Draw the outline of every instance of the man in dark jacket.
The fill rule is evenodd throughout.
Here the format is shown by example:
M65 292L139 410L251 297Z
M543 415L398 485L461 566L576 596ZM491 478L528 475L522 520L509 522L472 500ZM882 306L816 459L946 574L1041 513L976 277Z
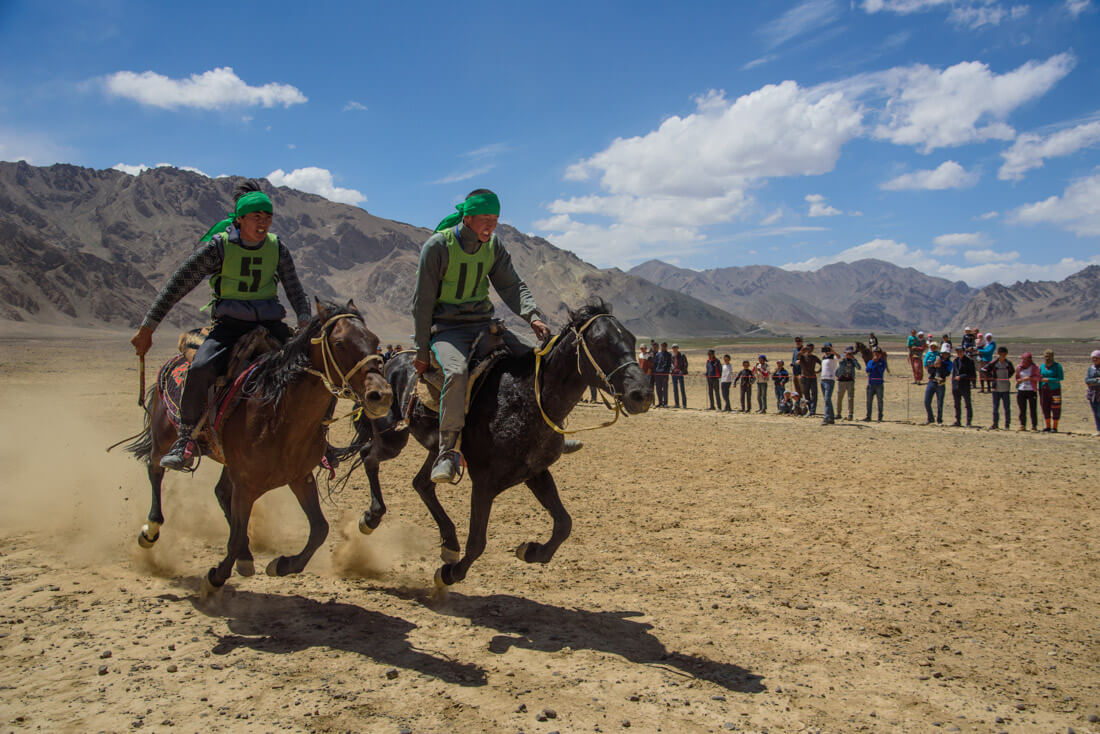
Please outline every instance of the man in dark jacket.
M713 349L707 352L708 357L705 366L705 374L707 382L708 394L708 410L717 410L721 409L720 381L721 375L721 363L717 358Z
M952 365L951 379L955 414L955 421L952 425L956 427L961 426L961 411L962 403L965 402L966 414L966 426L970 428L972 421L971 387L976 379L976 367L972 358L966 354L968 349L965 345L966 341L964 337L963 343L956 347L956 358Z
M668 407L668 391L669 375L672 368L672 356L668 351L667 342L662 342L659 349L653 357L653 371L654 385L657 397L657 407Z
M935 356L927 368L928 380L924 400L927 416L926 425L936 422L942 424L943 403L945 398L946 384L950 379L952 374L952 365L949 353L943 353ZM937 404L937 410L934 418L931 405L934 396Z
M672 344L671 367L671 373L672 389L675 407L687 407L685 384L685 375L687 374L688 366L687 356L680 352L677 344Z

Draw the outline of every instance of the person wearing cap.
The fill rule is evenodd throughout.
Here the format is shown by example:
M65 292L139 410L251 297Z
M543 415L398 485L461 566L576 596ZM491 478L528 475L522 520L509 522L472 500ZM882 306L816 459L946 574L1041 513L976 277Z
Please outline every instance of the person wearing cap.
M688 361L686 355L680 352L677 344L673 344L672 349L670 375L671 373L672 392L676 408L687 408L687 404L685 388L685 376L688 370Z
M766 414L767 410L767 406L770 372L766 355L760 354L756 363L753 367L752 372L756 387L757 400L758 408L756 412L760 414Z
M783 399L790 376L788 370L785 368L783 360L777 360L775 369L772 373L771 377L774 387L777 404Z
M999 409L1003 405L1006 429L1011 426L1010 393L1011 379L1015 373L1015 366L1007 359L1008 351L1007 347L1001 346L997 348L997 358L983 367L982 371L992 383L993 409L993 422L990 428L994 430L999 430Z
M809 406L809 415L815 415L818 399L818 379L817 374L821 361L813 352L814 348L813 343L807 343L799 356L800 380L802 386L799 392Z
M257 181L247 180L236 187L234 212L210 228L191 255L169 279L146 314L138 331L130 340L139 356L146 354L152 345L152 334L170 309L208 276L212 292L211 309L212 329L193 357L181 399L178 438L161 459L160 467L177 470L187 470L199 454L199 447L191 436L204 411L208 390L228 366L232 349L238 340L258 326L264 326L277 341L286 342L291 336L290 328L283 322L286 312L276 296L280 282L296 314L298 327L306 326L311 318L309 302L299 281L290 251L269 229L273 218L273 203Z
M848 397L847 421L853 420L855 372L863 369L854 355L854 346L846 346L843 357L839 359L836 370L836 383L837 387L836 412L839 416L842 411L844 396Z
M983 337L983 344L978 347L978 356L979 360L978 364L980 389L980 393L993 392L993 383L986 368L996 359L997 346L992 333L986 333Z
M911 367L913 374L913 384L921 384L923 380L923 367L922 352L924 347L923 332L919 332L915 329L912 329L907 340L907 348Z
M717 358L715 354L715 350L711 349L707 353L707 359L705 363L705 375L707 384L708 404L708 410L717 410L721 409L720 383L722 371L721 363Z
M976 339L973 327L966 327L961 341L961 345L968 356L972 356L973 353L976 347Z
M926 363L928 379L924 400L927 417L925 426L934 422L942 424L943 407L947 383L952 373L952 367L949 353L935 352L934 345L928 356L932 358L930 363L926 358ZM937 405L935 416L933 416L932 405L933 396Z
M751 387L753 380L753 374L748 360L744 360L742 364L742 369L735 374L733 385L740 386L740 412L747 413L751 411L751 400L752 398Z
M732 368L731 355L725 354L722 359L721 375L720 382L721 394L724 405L723 412L731 412L731 407L729 399L729 395L733 380L733 372Z
M949 334L944 334L940 346L940 352L948 355L949 359L954 354L953 345Z
M430 370L433 354L444 375L440 402L439 453L431 471L431 480L436 483L452 482L458 470L457 443L464 427L468 376L468 358L474 342L492 323L494 310L489 294L490 283L504 303L530 326L540 343L550 338L550 331L527 285L515 270L509 252L495 232L501 208L497 194L487 189L478 189L471 192L452 214L444 218L421 248L412 307L416 353L413 363L417 374ZM503 338L516 355L528 350L516 336L506 331Z
M668 351L667 342L661 342L658 350L654 353L652 349L653 359L653 374L657 400L657 407L668 408L668 392L669 376L672 365L672 356Z
M1086 373L1085 384L1086 382L1087 392L1086 396L1093 413L1095 427L1096 431L1093 435L1095 437L1100 437L1100 348L1091 352L1091 363Z
M1037 431L1037 420L1038 388L1040 376L1039 366L1033 362L1031 352L1024 352L1015 373L1015 381L1017 389L1016 399L1020 417L1020 424L1019 431L1027 431L1027 413L1030 407L1032 431Z
M836 355L833 351L831 342L825 342L822 347L821 376L822 397L824 401L824 412L822 425L831 425L835 423L832 398L836 383L836 372L838 361Z
M1064 378L1064 371L1061 364L1055 361L1053 349L1047 349L1044 353L1044 360L1040 367L1039 400L1046 426L1044 432L1058 432L1058 424L1060 419L1062 398L1061 391L1061 383Z
M777 405L777 412L780 414L791 414L791 391L785 390L778 396Z
M878 422L882 422L883 418L884 376L886 365L883 351L880 347L873 351L873 356L871 361L867 363L866 370L868 381L866 390L867 410L864 422L871 421L873 399L878 398Z
M790 364L790 371L795 391L801 391L801 369L799 359L804 347L803 337L797 335L794 340L794 347Z
M960 344L956 349L956 358L953 362L951 374L952 393L955 415L954 427L961 427L961 409L964 402L966 413L966 427L971 427L973 414L971 394L971 388L976 377L976 369L973 359L968 355L964 345Z

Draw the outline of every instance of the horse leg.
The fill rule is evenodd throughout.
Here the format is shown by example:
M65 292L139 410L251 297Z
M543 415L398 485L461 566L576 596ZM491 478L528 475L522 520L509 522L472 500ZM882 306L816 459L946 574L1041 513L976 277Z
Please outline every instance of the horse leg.
M231 508L230 503L233 489L233 485L227 469L223 468L221 475L215 488L215 495L229 525L231 522ZM235 568L238 574L246 577L254 575L255 571L254 562L246 532L246 543L235 564Z
M275 559L268 565L266 572L272 576L283 576L294 573L300 573L326 538L329 530L329 525L324 516L320 505L318 489L313 474L310 473L299 479L290 482L290 486L309 521L310 531L306 545L299 554L292 556L282 556Z
M551 515L553 519L553 528L550 540L544 544L536 542L524 542L516 550L517 557L528 563L548 563L560 546L570 535L572 522L560 499L559 493L553 478L547 469L526 482L535 497Z
M489 490L482 485L475 484L472 491L469 531L464 556L456 563L440 566L435 575L436 588L443 588L463 580L466 576L469 568L485 549L487 529L492 504L497 493Z
M232 487L230 499L229 526L230 530L227 545L227 555L218 566L211 568L203 579L202 590L203 597L218 592L232 573L234 562L248 547L247 530L251 512L256 498L243 483L231 481Z
M139 546L146 549L150 549L159 538L160 528L164 522L161 505L162 481L166 470L160 467L158 462L150 460L148 467L148 475L151 486L151 505L146 524L142 526L138 539Z
M363 453L364 469L370 485L370 507L363 514L359 521L359 531L364 534L370 534L378 527L386 510L379 479L380 460L377 455L378 447L377 437L370 450Z
M440 533L441 543L440 555L444 563L454 563L459 560L461 552L455 526L437 498L435 483L430 480L430 473L438 452L434 450L429 452L427 459L413 480L413 486L437 524Z

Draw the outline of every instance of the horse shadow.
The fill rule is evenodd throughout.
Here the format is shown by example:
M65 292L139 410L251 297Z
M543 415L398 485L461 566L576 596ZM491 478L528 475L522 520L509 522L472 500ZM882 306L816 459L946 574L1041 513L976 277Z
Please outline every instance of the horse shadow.
M560 652L563 648L586 649L616 655L637 664L660 667L685 677L712 682L728 690L745 693L759 693L765 690L761 676L735 664L715 661L700 656L671 651L651 632L653 624L631 620L644 614L639 611L596 611L550 605L511 595L497 594L484 597L474 597L451 591L444 603L434 602L421 591L409 589L377 587L379 591L404 599L418 600L442 615L464 618L480 626L500 631L490 642L489 651L502 655L513 647L549 653Z
M289 654L315 647L355 653L383 664L419 672L446 682L466 686L484 686L487 682L486 670L474 664L460 662L415 648L407 638L416 625L404 619L333 600L324 602L297 595L288 596L254 592L226 587L213 599L202 599L197 593L184 597L171 594L160 595L163 600L190 602L195 610L206 616L226 619L231 634L217 635L218 641L212 650L215 655L224 655L243 647L263 653Z

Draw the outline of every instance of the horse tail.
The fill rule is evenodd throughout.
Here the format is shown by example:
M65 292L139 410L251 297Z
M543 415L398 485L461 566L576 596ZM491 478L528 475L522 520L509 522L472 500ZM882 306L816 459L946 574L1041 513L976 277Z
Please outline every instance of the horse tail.
M150 408L155 394L155 388L150 388L147 392L145 402L146 407L143 430L132 443L125 446L124 450L132 455L138 460L148 463L151 459L153 445L151 424L152 412Z

